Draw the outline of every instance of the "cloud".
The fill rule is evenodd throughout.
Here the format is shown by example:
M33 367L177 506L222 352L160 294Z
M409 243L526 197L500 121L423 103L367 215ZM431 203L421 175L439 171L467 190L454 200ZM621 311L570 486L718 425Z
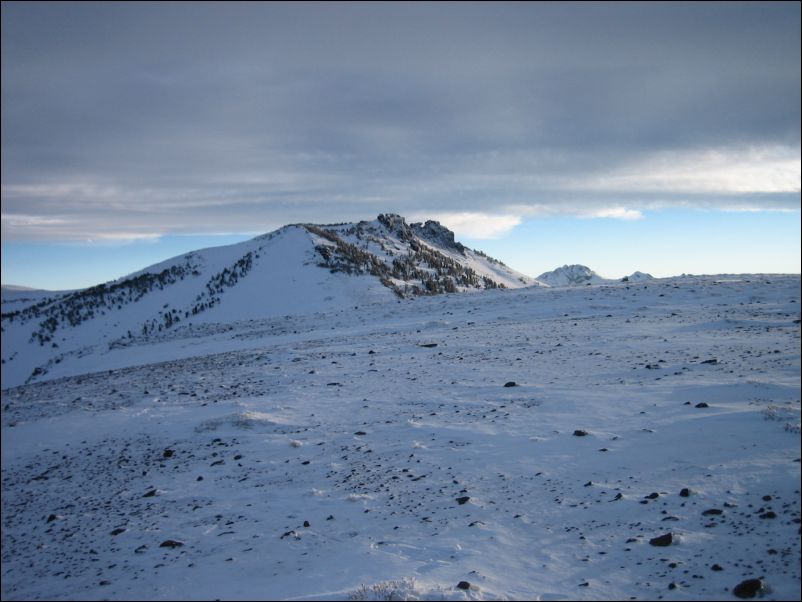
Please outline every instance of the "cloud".
M608 218L619 219L629 221L642 219L643 215L640 211L621 207L609 207L595 210L585 215L580 215L580 217L593 218Z
M10 3L2 8L2 192L3 240L77 240L219 231L266 231L290 222L333 222L369 218L386 211L419 216L451 216L451 224L475 236L500 236L525 215L556 215L634 219L648 209L674 207L794 209L800 205L800 8L798 3L633 4L475 3L444 5L388 3L327 6L298 3L248 3L232 7L219 3Z
M802 176L802 162L799 148L779 147L740 148L710 149L659 153L580 183L578 187L586 190L647 192L656 191L722 194L777 193L799 193Z
M482 213L462 212L464 213L442 213L412 216L411 220L419 220L434 219L453 231L458 236L463 236L476 239L492 239L500 237L521 223L522 217L513 215L494 215Z

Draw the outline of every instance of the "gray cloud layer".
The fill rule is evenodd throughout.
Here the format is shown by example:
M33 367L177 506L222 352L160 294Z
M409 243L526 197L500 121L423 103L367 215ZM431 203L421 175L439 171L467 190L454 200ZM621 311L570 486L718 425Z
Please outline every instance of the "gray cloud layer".
M408 4L2 3L2 240L143 236L167 232L262 231L289 221L340 221L392 210L404 213L587 213L613 206L641 209L668 205L799 209L800 85L800 3L440 4ZM726 169L733 164L750 166L750 181Z

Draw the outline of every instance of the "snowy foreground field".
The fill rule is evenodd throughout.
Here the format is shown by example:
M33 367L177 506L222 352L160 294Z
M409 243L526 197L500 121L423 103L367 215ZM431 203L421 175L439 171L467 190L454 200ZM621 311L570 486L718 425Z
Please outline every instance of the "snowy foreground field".
M762 578L764 600L800 599L800 277L755 276L659 279L645 283L458 294L362 306L333 312L174 330L51 372L52 380L2 391L2 599L382 599L395 586L397 599L735 599L734 588L745 579Z

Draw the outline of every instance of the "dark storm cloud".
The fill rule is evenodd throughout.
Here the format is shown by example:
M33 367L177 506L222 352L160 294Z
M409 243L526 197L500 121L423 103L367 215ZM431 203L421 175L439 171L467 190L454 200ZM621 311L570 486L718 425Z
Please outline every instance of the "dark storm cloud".
M464 211L589 214L609 206L799 207L800 83L800 11L798 3L723 4L576 4L410 4L2 3L2 202L4 239L126 237L176 231L258 231L290 221L334 221L367 217L387 209L412 214ZM732 163L755 166L749 182L725 170ZM648 170L649 178L638 180L638 170Z

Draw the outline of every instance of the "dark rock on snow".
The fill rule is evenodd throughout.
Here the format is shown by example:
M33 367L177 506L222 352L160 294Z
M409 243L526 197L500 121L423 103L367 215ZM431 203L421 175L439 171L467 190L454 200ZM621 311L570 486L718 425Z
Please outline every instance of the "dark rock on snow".
M761 592L764 588L764 582L758 578L751 578L753 579L748 579L741 582L733 589L733 594L740 598L753 598Z
M671 532L666 534L650 539L649 543L654 546L663 547L671 545L673 541L673 536Z

